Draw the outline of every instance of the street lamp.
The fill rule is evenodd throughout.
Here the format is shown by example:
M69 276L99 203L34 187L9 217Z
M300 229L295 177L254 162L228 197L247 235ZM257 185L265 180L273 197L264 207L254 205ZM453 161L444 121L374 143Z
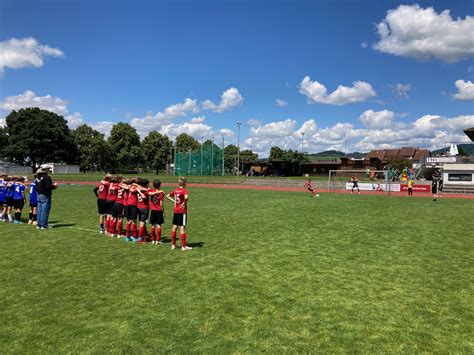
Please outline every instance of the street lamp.
M239 121L237 121L238 133L238 147L237 164L237 175L240 175L240 126L243 124Z

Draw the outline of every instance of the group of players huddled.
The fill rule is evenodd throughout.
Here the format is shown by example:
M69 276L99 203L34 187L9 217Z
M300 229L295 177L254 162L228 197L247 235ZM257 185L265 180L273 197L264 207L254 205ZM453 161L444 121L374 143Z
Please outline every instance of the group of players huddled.
M142 243L162 244L162 227L165 215L163 206L165 197L174 203L173 216L173 227L171 233L171 248L176 250L176 238L178 226L180 233L181 250L186 251L193 249L186 242L187 204L189 197L186 187L186 178L180 177L178 181L178 188L166 194L161 188L161 182L157 180L153 181L151 188L149 179L142 178L124 179L120 176L113 176L107 173L93 190L96 196L99 216L100 233L110 237L125 238L126 241ZM148 234L147 223L151 225L151 235ZM123 227L125 221L125 232Z
M25 177L10 176L6 174L2 174L0 177L0 210L1 208L0 222L7 222L17 224L21 224L21 217L26 199L25 193L27 190L27 186L25 183ZM30 207L28 224L36 224L37 211L37 196L35 179L29 185L29 203Z

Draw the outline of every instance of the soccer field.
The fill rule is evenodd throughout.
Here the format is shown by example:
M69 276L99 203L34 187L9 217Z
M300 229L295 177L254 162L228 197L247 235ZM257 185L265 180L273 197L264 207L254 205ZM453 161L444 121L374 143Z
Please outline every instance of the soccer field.
M188 243L195 248L191 252L171 251L169 242L171 207L168 202L163 245L139 245L99 235L96 201L91 186L63 186L54 193L50 220L55 227L49 230L37 230L28 225L0 224L0 323L0 348L2 353L129 352L203 352L207 353L272 352L473 352L473 224L474 200L440 199L435 203L428 198L393 197L323 193L320 198L310 198L307 193L267 191L190 188Z

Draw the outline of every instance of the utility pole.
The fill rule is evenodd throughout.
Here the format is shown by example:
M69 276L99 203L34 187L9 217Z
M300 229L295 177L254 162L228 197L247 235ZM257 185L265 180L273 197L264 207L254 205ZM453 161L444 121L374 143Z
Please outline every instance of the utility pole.
M202 137L201 144L201 157L200 162L201 164L200 163L201 167L201 177L203 174L203 145L204 137Z
M239 121L237 121L238 133L238 143L237 166L237 174L239 177L240 173L240 126L243 124Z
M226 175L225 174L225 169L224 162L225 164L224 155L224 151L225 145L224 136L222 133L222 176Z

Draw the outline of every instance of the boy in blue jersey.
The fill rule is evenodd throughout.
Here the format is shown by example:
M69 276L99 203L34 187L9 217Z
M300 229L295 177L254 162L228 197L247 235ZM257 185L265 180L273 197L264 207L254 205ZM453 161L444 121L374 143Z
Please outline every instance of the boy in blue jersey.
M36 225L37 215L37 198L36 187L36 183L35 179L37 178L37 175L34 175L34 178L30 185L29 196L29 207L30 205L29 214L29 219L28 224L31 224Z
M6 178L9 176L5 174L1 174L3 175L0 175L0 216L0 222L2 222L4 221L3 217L4 213L3 213L5 202L6 204L6 195L5 197L6 189Z
M15 213L14 224L20 224L21 222L21 216L24 205L25 199L25 193L26 187L24 183L25 179L25 178L21 177L19 178L18 178L14 186L14 192L13 196Z
M10 213L14 203L13 200L14 187L15 183L15 178L11 177L13 178L6 178L7 184L6 182L5 191L5 201L3 213L4 217L4 220L9 222L12 223L12 217Z

